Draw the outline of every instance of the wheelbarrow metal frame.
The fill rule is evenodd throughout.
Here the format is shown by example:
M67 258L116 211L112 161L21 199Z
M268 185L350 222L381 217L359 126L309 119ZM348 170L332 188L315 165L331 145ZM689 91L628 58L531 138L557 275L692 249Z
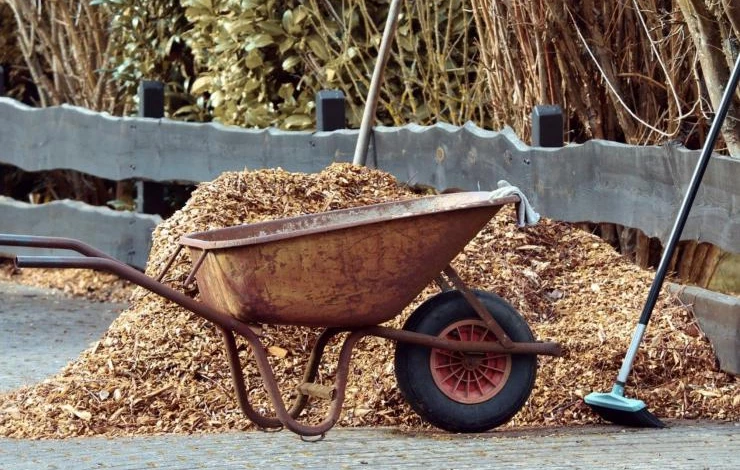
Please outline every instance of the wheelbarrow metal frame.
M406 342L431 348L472 353L537 354L560 356L562 352L560 344L552 342L534 342L522 343L512 342L465 285L450 265L445 268L444 273L455 288L461 291L481 318L496 336L499 342L470 342L449 340L433 336L376 325L353 328L326 327L319 336L308 359L302 383L291 406L287 408L283 400L265 348L259 338L259 326L241 321L205 303L194 299L160 282L166 270L155 279L79 241L66 238L0 234L0 245L26 247L58 248L76 251L86 256L15 256L14 263L17 268L65 268L88 269L112 273L171 301L216 325L222 334L238 403L244 415L262 429L271 429L284 427L302 436L323 436L338 420L344 400L353 348L364 336L375 336L399 342ZM253 352L265 388L274 408L275 416L267 416L257 411L249 402L245 378L237 350L235 333L244 338ZM341 346L333 388L313 385L325 349L330 340L341 333L348 333ZM331 401L327 416L318 425L306 425L296 420L307 404L309 395L328 397Z

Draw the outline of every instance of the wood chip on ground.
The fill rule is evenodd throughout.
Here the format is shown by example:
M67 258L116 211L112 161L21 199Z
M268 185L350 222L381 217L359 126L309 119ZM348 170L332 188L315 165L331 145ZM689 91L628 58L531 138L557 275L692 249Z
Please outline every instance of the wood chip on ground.
M512 208L503 209L454 260L453 265L470 287L496 292L517 308L527 320L538 339L562 342L567 354L560 358L540 357L536 385L528 402L507 426L580 425L599 421L581 399L589 392L610 390L654 275L634 265L601 240L568 224L545 220L533 227L517 229ZM229 369L218 330L192 313L137 287L132 294L131 307L116 319L103 337L57 374L42 383L0 395L0 435L22 438L50 438L99 435L113 436L170 433L198 433L254 429L252 423L242 416L234 396ZM176 247L179 237L188 233L271 219L419 196L382 171L336 163L317 174L292 173L277 169L224 173L213 181L201 184L184 207L156 228L146 274L156 277ZM662 418L740 420L740 396L737 378L718 370L712 348L689 309L665 292L659 301L630 378L628 395L645 401L653 413ZM352 370L339 426L395 426L412 429L426 426L401 399L393 372L393 342L370 337L360 343L353 357ZM297 384L317 330L285 326L266 326L263 339L286 396ZM271 409L245 342L239 342L245 371L249 376L250 397L258 410ZM180 290L192 263L183 251L163 281ZM334 342L319 373L323 382L330 384L339 347ZM416 305L437 291L430 286L398 317L387 324L399 328ZM321 403L308 408L308 423L321 419L325 410ZM186 292L197 297L197 289Z

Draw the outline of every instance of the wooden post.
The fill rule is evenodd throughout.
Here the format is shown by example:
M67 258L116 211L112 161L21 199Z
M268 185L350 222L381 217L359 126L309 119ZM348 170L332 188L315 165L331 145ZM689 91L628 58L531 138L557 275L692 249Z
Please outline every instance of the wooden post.
M316 94L317 126L317 131L331 131L339 129L344 129L346 125L345 97L342 91L334 90L321 90Z
M683 282L687 282L690 280L691 268L698 243L693 240L682 242L683 248L679 256L678 267L678 273L679 279Z
M601 223L597 225L599 225L601 238L615 248L619 248L619 238L616 229L615 224L607 223Z
M695 284L699 281L705 261L708 252L711 245L707 243L699 243L695 251L693 259L691 264L689 276L689 281Z
M677 248L672 255L668 270L671 274L672 272L675 277L677 269L676 266L679 256L679 252L683 250L682 249L683 244L681 243L680 243ZM662 244L661 246L661 251L662 249ZM662 250L661 253L662 255Z
M636 230L636 252L635 256L636 264L643 268L647 268L649 264L650 256L650 238L646 235L640 230Z
M629 259L634 262L636 257L636 249L637 239L636 230L631 228L618 225L617 230L619 234L619 239L620 253Z
M532 114L532 146L537 147L562 147L564 144L563 131L563 114L559 105L539 105L534 107Z
M139 109L138 113L139 117L158 119L164 118L164 105L165 103L164 84L156 81L142 81L139 86L138 92L139 104ZM142 181L138 181L136 185L137 191L136 207L138 212L150 214L165 214L168 209L165 199L165 185L157 182Z
M697 281L697 285L703 288L708 288L709 285L722 257L722 250L716 246L708 243L709 247Z
M575 226L583 231L584 231L588 233L593 233L593 226L591 223L587 222L582 222L578 223L575 223Z

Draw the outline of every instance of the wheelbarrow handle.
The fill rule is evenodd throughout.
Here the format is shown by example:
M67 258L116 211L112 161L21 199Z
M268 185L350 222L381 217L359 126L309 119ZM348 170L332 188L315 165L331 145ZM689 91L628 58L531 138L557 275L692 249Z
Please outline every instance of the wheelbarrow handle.
M74 251L90 257L103 258L114 260L116 259L97 249L78 240L69 238L7 234L0 234L0 246L10 246L57 249L64 249Z
M66 249L78 252L85 256L17 256L12 259L17 268L88 269L112 273L157 294L226 329L234 331L242 335L259 334L259 329L248 324L243 323L205 303L197 301L126 264L78 240L67 238L20 235L12 234L0 234L0 246L13 246L58 249Z
M61 269L65 268L86 269L109 272L140 286L177 304L205 319L228 330L234 331L243 336L260 334L260 329L249 324L241 322L209 305L191 298L184 294L154 279L126 264L109 257L49 256L17 256L14 260L16 266L20 268L44 268Z

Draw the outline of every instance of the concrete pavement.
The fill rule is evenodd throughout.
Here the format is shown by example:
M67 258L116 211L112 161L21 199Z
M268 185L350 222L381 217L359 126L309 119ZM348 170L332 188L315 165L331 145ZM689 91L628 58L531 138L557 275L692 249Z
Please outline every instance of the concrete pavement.
M740 426L733 424L673 422L664 430L626 430L615 426L581 427L519 431L500 431L479 435L454 435L438 432L406 432L390 429L332 429L323 441L313 443L303 442L291 432L268 433L256 432L185 436L174 435L128 438L84 438L59 441L37 441L0 439L0 470L83 469L286 469L400 468L409 469L477 469L496 468L519 469L720 469L735 470L740 467Z
M127 305L119 303L102 303L76 298L70 298L52 290L26 286L0 281L0 386L0 393L38 382L56 373L102 335L111 323Z

